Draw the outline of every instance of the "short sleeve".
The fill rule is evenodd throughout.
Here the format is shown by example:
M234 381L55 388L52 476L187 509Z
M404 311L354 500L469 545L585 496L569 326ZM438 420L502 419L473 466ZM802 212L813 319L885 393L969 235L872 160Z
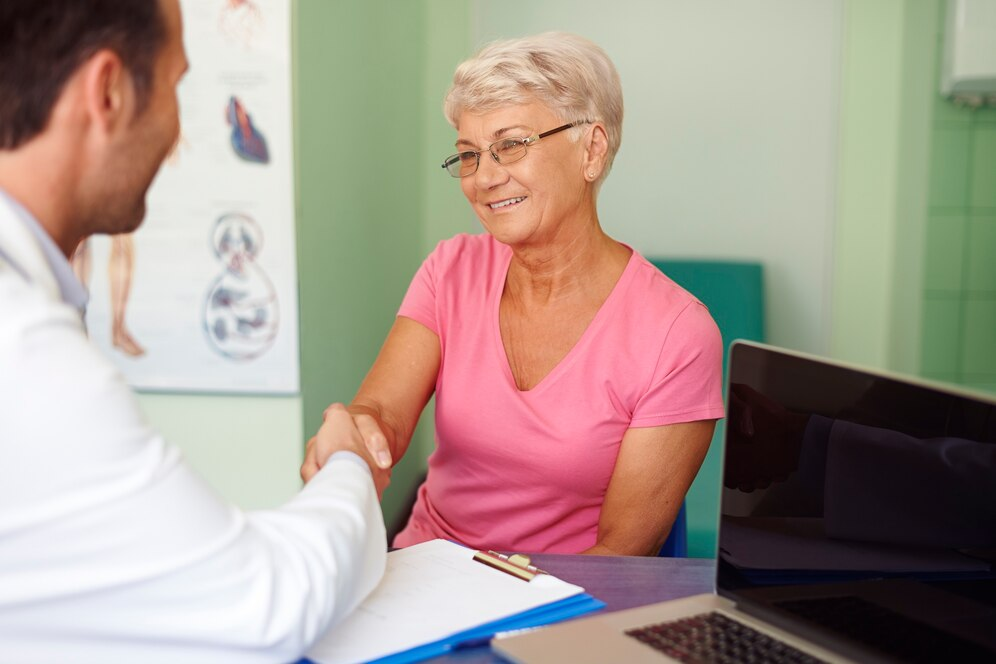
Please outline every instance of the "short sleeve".
M718 419L724 416L722 396L722 366L723 344L719 330L705 306L693 300L677 316L666 334L659 359L648 390L639 400L633 414L631 427L649 427L702 420Z
M436 276L439 271L440 247L438 247L426 258L412 280L398 312L398 316L410 318L424 325L438 335L440 327L437 312L437 290Z

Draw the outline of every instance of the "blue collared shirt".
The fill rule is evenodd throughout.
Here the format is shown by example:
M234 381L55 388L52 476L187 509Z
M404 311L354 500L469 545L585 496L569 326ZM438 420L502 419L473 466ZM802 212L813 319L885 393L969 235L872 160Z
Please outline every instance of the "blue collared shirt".
M49 235L31 213L2 189L0 189L0 195L36 238L39 244L59 287L62 300L82 313L85 312L89 297L86 289L77 278L69 262ZM16 264L15 258L9 257L11 261L20 273L24 271Z

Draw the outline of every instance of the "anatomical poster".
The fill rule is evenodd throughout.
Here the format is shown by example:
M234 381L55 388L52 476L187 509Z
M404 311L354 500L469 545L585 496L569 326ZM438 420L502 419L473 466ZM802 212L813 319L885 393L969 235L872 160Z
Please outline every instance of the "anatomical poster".
M190 68L179 88L181 135L148 194L146 221L131 235L91 238L73 257L74 268L91 293L86 320L91 339L106 350L134 388L157 391L296 393L299 389L290 36L290 3L285 0L182 0L185 42Z

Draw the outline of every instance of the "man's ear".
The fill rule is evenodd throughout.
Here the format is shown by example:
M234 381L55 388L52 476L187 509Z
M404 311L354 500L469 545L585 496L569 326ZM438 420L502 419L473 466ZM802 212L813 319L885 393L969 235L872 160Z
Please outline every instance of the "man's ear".
M93 126L103 132L109 134L126 124L134 101L134 96L131 77L117 53L108 49L102 49L89 58L84 65L84 83L85 106Z

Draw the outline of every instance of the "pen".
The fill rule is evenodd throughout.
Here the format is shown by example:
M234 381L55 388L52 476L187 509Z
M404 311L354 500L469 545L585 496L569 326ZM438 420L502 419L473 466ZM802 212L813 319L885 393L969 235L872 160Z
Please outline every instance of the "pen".
M506 555L493 551L476 551L473 556L474 560L481 562L526 581L530 581L539 574L547 574L546 572L530 564L529 558L521 554Z
M530 559L526 556L519 554L506 555L489 549L488 554L496 557L501 560L514 564L527 570L535 574L547 574L547 572L543 571L530 563Z

